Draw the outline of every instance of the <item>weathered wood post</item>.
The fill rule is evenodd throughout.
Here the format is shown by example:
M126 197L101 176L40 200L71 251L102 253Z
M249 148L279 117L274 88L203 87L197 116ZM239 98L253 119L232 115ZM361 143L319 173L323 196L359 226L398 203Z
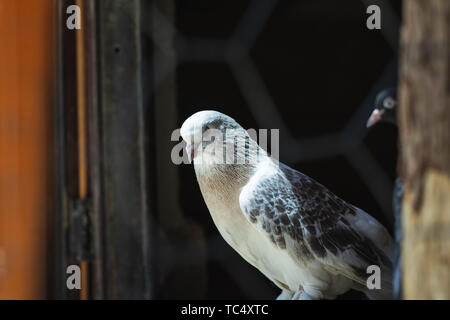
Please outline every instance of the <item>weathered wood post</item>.
M403 261L404 299L450 299L450 78L450 2L446 0L404 0L403 16L404 22L401 32L400 101L399 119L401 146L401 160L399 164L400 173L405 182L405 190L403 202L404 237L402 245Z

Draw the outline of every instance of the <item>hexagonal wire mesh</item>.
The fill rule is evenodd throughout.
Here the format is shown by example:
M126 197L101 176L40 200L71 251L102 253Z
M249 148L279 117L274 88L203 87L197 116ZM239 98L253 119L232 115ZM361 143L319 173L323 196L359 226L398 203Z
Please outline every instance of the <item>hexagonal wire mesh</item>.
M145 99L162 99L155 105L156 119L171 117L170 125L160 131L165 134L179 126L185 117L202 108L190 106L206 104L209 108L217 102L235 102L238 107L218 107L220 111L229 112L239 123L241 118L259 128L280 128L280 160L315 177L345 199L356 204L386 223L392 224L391 196L393 177L395 173L395 139L389 131L368 138L365 124L376 94L384 88L394 86L396 82L396 53L398 45L398 3L380 0L369 2L381 6L384 27L373 35L365 27L367 1L353 1L347 9L330 1L280 2L273 0L253 0L247 4L209 5L204 2L157 2L151 6L152 24L143 23L143 33L153 45L152 85L144 90ZM166 233L170 227L161 227L160 251L164 253L159 261L159 280L160 290L157 297L199 297L218 298L229 297L233 290L241 290L237 297L256 298L271 298L277 290L229 249L213 227L201 199L191 167L167 168L175 174L168 179L174 183L170 186L159 186L159 213L179 210L189 218L178 220L184 223L199 223L207 235L206 248L196 242L174 244ZM203 259L207 259L208 280L199 280L199 286L205 285L207 289L191 295L177 289L173 274L179 268L187 268ZM303 28L299 34L323 37L322 24L329 34L321 40L337 47L328 54L320 51L331 48L325 45L310 49L308 41L291 37L296 30L288 29L297 24ZM351 84L358 84L359 80L355 75L365 74L353 71L365 66L352 54L337 58L341 49L347 53L353 51L363 54L373 51L364 63L376 65L367 68L369 76L362 76L362 85L352 88ZM311 84L304 79L312 73L307 67L304 76L299 67L315 64L326 84L309 95L308 90L319 82L311 77ZM288 55L289 45L265 54L265 50L283 43L303 42L305 49L295 47L299 62ZM356 27L358 31L355 40L332 42L341 31ZM273 77L278 73L263 70L277 67L294 70L299 74L283 79ZM336 70L326 71L330 65L343 73L347 67L351 72L340 75L342 82L349 80L348 86L326 79ZM336 121L340 123L335 131L333 119L323 120L334 103L343 111ZM283 82L290 88L295 88L296 79L299 84L298 92L289 92L289 97L280 98L280 90L274 82ZM164 205L167 190L172 190L181 202L170 208ZM297 95L305 95L307 103L297 108L279 104L290 99L298 103ZM331 125L333 129L307 127L312 118ZM312 110L311 102L316 98L318 106L323 99L326 106L318 111ZM331 92L347 90L330 103L331 98L322 99ZM365 37L376 44L364 43L359 47L353 44ZM388 156L379 158L385 144L390 144ZM231 13L226 19L218 19L217 24L223 23L222 28L215 28L214 19ZM379 61L373 50L381 44ZM337 24L345 27L334 31L329 28ZM392 141L372 143L381 137ZM296 122L305 128L306 134L297 128ZM206 22L194 21L196 17L205 17ZM345 162L343 173L335 172L342 168L341 162ZM355 191L362 182L364 191ZM167 89L174 97L167 99ZM223 98L229 91L233 98ZM306 110L289 112L289 108ZM211 67L217 74L204 70ZM277 91L277 99L272 92L272 87ZM362 200L358 204L358 194L362 194ZM346 109L347 97L351 107ZM223 271L217 264L225 265ZM335 109L330 116L337 116ZM328 56L330 61L320 60ZM205 80L201 75L212 77ZM228 282L230 289L224 289ZM345 191L347 182L350 187ZM225 74L226 80L220 79Z

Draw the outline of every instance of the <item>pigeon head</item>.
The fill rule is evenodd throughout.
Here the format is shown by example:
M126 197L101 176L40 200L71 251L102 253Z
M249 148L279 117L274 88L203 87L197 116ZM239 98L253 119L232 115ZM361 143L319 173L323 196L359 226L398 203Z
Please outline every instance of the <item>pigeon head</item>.
M375 102L375 106L373 111L367 122L367 127L371 127L377 123L384 122L395 124L397 124L397 109L398 105L397 96L397 88L391 88L384 90L377 95Z
M205 110L194 114L184 121L180 131L181 136L187 145L186 148L189 162L200 163L199 156L201 155L203 160L212 161L218 163L225 162L224 154L228 156L229 151L234 147L236 141L246 141L248 136L247 132L232 118L219 112L211 110Z

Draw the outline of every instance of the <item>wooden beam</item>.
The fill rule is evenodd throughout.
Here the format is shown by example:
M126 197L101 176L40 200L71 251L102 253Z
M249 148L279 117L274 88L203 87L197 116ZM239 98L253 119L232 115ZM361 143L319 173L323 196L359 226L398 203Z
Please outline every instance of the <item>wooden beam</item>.
M99 29L101 36L98 46L100 68L99 79L100 111L102 158L101 157L104 213L104 262L107 266L104 270L105 299L145 299L151 298L150 241L150 214L148 206L148 167L147 152L148 130L145 123L149 116L142 103L141 74L142 70L141 57L140 8L141 2L137 0L105 0L98 3Z
M401 159L399 168L405 183L405 190L403 204L403 216L404 236L402 245L404 297L408 299L450 299L450 61L450 2L446 0L404 0L404 24L401 31L400 108L399 113L401 148Z
M54 27L52 0L12 0L0 0L0 73L0 299L28 299L45 298L46 253L45 246L50 198L49 183L51 179L52 157L51 141L52 123L52 84L54 49L53 41Z

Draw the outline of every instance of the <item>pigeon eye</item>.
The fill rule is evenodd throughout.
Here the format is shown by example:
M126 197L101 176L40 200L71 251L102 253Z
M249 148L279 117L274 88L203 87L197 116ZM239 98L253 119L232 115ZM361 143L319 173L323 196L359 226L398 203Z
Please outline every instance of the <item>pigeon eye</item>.
M395 100L393 98L389 97L385 99L383 103L383 106L388 109L392 109L396 104Z

